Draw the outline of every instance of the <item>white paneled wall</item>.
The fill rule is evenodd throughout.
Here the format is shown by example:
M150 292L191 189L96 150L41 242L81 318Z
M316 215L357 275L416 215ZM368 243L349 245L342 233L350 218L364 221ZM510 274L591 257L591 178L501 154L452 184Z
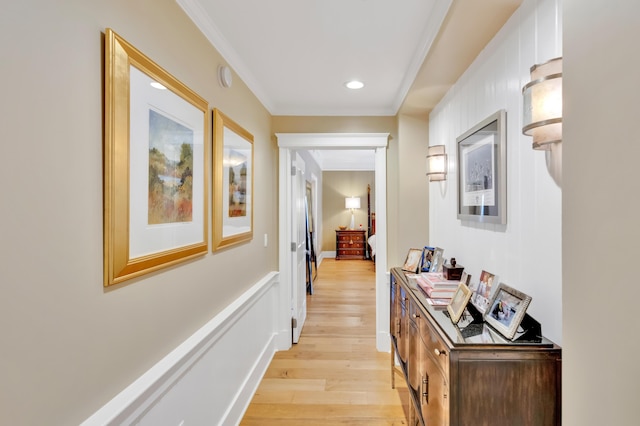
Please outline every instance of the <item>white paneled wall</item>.
M543 333L558 344L562 343L562 327L561 188L554 177L559 173L546 165L548 161L558 159L562 152L554 153L554 159L546 152L532 150L530 137L522 135L522 98L521 89L529 80L529 70L532 65L562 55L560 0L526 0L430 115L430 145L446 144L449 163L448 180L442 184L432 183L430 193L430 244L445 248L445 258L454 257L476 281L483 269L496 274L498 280L529 294L533 300L527 312L542 323ZM457 197L456 138L467 130L499 109L507 110L507 225L502 225L462 222L457 219Z
M278 272L271 272L185 341L89 418L80 426L141 425L234 425L239 423L277 348L277 316L281 309L278 299L280 281Z

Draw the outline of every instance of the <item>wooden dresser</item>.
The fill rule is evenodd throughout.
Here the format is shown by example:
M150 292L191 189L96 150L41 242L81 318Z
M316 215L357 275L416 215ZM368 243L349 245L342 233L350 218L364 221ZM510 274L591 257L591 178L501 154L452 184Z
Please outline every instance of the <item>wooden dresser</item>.
M474 425L499 426L541 426L561 424L561 347L541 336L529 341L509 342L485 324L472 324L468 315L457 325L452 323L445 309L435 307L429 304L421 290L411 283L400 268L393 268L391 272L390 305L390 329L392 349L391 362L393 386L397 358L408 385L411 405L409 425L463 426ZM473 327L480 331L469 333Z
M365 259L366 249L366 245L365 230L336 230L336 260L345 259Z

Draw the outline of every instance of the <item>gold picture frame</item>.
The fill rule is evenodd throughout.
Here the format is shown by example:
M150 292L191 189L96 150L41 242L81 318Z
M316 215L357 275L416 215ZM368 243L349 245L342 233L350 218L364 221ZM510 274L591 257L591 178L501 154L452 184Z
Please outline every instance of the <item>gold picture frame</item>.
M214 108L213 113L214 130L213 147L213 238L212 251L217 250L244 242L252 240L253 236L253 166L254 162L253 135L219 110Z
M461 317L471 297L472 293L466 284L462 282L460 282L450 302L447 306L447 310L451 319L454 324L457 324Z
M104 188L104 287L109 286L206 254L208 250L208 142L208 103L194 92L110 29L105 30L105 97Z
M405 271L415 274L419 272L420 263L422 259L422 249L412 248L408 250L407 256L405 262L402 268Z

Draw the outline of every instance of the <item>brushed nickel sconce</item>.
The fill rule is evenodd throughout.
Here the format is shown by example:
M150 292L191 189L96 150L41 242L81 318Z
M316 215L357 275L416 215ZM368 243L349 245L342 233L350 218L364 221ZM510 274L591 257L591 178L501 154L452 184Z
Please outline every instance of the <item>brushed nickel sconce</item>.
M430 182L435 181L441 181L446 180L447 166L447 158L445 149L445 145L428 146L427 165L427 174Z
M533 136L533 149L540 150L551 150L551 144L561 143L562 139L562 57L552 59L545 63L532 66L530 70L531 81L522 88L523 98L523 126L522 131L524 135Z

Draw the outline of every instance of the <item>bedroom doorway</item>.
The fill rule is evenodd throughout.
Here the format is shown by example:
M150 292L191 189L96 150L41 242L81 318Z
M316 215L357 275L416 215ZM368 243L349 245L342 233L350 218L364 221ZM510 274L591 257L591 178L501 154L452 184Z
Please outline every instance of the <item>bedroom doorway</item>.
M377 246L376 261L376 344L378 351L389 352L389 309L388 305L389 295L389 287L387 281L387 257L386 176L387 172L386 153L389 133L330 133L326 134L290 133L276 133L279 150L279 263L280 279L278 325L278 350L287 350L292 344L293 311L295 290L302 285L295 275L291 273L293 265L292 247L297 246L297 241L291 230L293 209L301 200L293 199L291 187L294 185L292 173L296 150L309 150L366 149L375 151L375 180L376 194L375 201Z

